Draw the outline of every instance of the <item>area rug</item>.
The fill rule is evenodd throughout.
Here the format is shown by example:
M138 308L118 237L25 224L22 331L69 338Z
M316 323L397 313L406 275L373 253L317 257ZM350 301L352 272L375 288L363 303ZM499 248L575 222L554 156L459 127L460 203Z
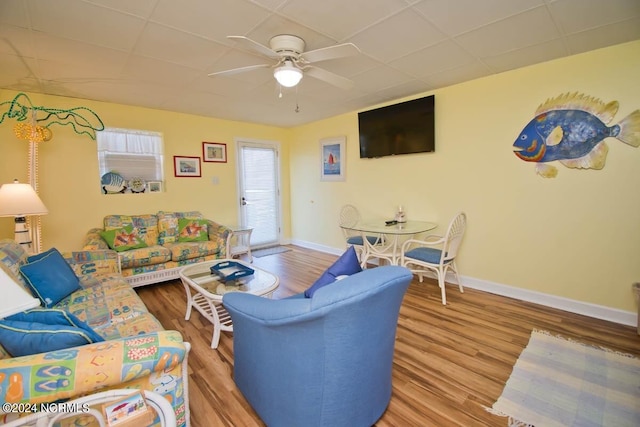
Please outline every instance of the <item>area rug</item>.
M252 250L252 255L259 258L262 257L275 254L286 252L291 250L291 249L281 246L275 246L277 247L273 247L261 249L253 251Z
M635 427L640 426L640 358L554 336L544 331L533 331L529 343L518 359L501 395L489 411L509 418L509 426L534 426L538 427L557 426L588 426Z

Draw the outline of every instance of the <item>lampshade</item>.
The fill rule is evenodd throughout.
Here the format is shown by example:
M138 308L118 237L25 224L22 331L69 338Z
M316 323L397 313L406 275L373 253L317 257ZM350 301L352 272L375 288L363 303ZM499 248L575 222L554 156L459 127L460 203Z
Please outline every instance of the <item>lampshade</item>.
M294 87L299 83L303 76L302 71L294 66L292 62L288 60L285 60L282 66L276 68L274 72L274 76L279 83L281 85L285 87Z
M31 185L24 183L20 183L15 179L13 183L5 184L0 187L0 216L4 217L9 216L17 216L15 217L34 215L44 215L49 212Z

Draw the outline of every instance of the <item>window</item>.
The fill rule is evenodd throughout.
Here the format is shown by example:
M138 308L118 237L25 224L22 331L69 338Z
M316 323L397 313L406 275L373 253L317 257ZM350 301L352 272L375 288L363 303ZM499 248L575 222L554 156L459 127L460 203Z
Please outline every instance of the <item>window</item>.
M135 130L109 128L97 133L97 139L99 170L102 188L104 193L117 193L132 192L136 193L149 192L155 188L162 188L157 184L163 182L163 141L161 133ZM149 183L154 183L156 187L149 187Z

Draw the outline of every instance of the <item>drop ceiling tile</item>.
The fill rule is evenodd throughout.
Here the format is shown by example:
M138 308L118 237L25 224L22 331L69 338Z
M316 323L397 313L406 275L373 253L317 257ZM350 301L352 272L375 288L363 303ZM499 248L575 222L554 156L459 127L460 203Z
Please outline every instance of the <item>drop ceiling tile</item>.
M91 3L117 11L138 16L139 17L146 19L150 16L156 6L157 0L137 0L133 1L129 0L85 0L86 2Z
M117 81L113 76L113 71L102 68L99 63L89 61L82 63L76 63L72 64L62 61L39 59L33 70L38 79L47 80L51 80L70 85L76 84L80 86L87 82L108 80Z
M26 29L10 25L0 24L0 54L16 55L33 58L36 56L35 50L33 46L32 33Z
M247 1L229 0L183 0L179 1L171 0L159 0L150 20L214 40L226 43L226 35L244 35L269 16L269 12ZM240 19L230 19L230 17L243 17Z
M134 50L136 54L147 56L169 62L186 66L197 69L205 70L221 56L226 51L226 47L218 43L155 23L149 23L145 28L136 45Z
M91 45L77 41L63 38L47 34L37 32L34 33L33 42L37 55L40 60L52 61L63 64L71 68L68 71L73 72L75 67L82 67L85 72L91 72L87 77L119 75L126 62L129 54L122 51Z
M553 60L567 55L567 49L565 45L561 40L557 39L545 43L511 51L497 56L484 58L483 62L487 64L494 72L502 72L519 68L542 62Z
M428 76L425 80L434 88L440 88L467 81L483 77L492 74L488 67L477 60L476 62L469 64Z
M2 55L0 58L0 73L7 75L14 75L14 80L12 84L17 82L18 79L33 78L37 77L33 71L37 64L36 60L29 58L22 58L16 55Z
M401 0L328 0L311 2L304 0L293 0L286 3L280 10L282 14L306 26L319 30L339 41L343 41L361 30L394 14L407 7L406 3Z
M405 10L363 31L351 39L363 52L372 57L384 62L396 59L444 40L445 36L423 17L411 10Z
M187 90L200 91L223 96L231 97L243 94L249 92L255 86L249 85L245 82L235 79L212 78L207 76L200 76L187 84L185 88Z
M358 54L358 55L316 63L317 66L324 68L332 72L348 78L371 69L378 67L383 64L362 53Z
M32 29L46 33L115 49L130 50L145 24L143 19L75 0L65 0L49 1L27 0L31 19Z
M495 56L525 46L538 44L560 37L558 31L545 6L539 7L528 11L488 25L458 36L455 39L474 56L479 57Z
M361 90L367 92L374 91L378 91L384 88L399 85L412 79L405 74L387 66L381 66L357 75L354 79L355 85L355 89Z
M413 53L391 62L390 65L410 75L420 78L449 69L458 67L475 61L475 58L450 39Z
M633 18L622 22L606 25L566 36L566 42L572 54L580 53L599 48L618 44L633 40L640 39L640 18Z
M569 34L593 28L599 26L613 23L636 17L640 17L640 1L636 0L558 0L548 6L565 32Z
M40 82L33 78L26 77L24 78L16 78L16 75L8 69L3 68L0 72L0 87L4 89L12 90L20 92L29 92L40 93L42 89ZM7 101L10 99L5 99L1 101Z
M29 27L29 22L26 10L25 0L2 0L0 3L0 24L7 24L20 27L27 28Z
M265 64L274 65L275 61L265 57L248 53L243 51L228 49L212 65L207 69L207 73L218 72L255 65Z
M137 55L131 57L123 68L122 75L124 79L133 79L172 86L182 86L203 75L202 71L180 65Z
M450 0L426 0L415 5L415 9L421 12L426 18L435 23L441 31L451 36L455 36L525 11L544 4L543 0L455 0L455 4Z

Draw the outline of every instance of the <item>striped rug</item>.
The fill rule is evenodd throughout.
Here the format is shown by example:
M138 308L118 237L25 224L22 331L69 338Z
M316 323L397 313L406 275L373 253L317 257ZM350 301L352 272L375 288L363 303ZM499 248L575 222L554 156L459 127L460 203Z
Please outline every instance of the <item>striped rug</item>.
M489 411L496 414L509 417L509 426L563 427L568 426L589 426L634 427L640 426L640 359L633 356L595 347L554 336L544 331L533 331L529 343L517 361L501 395Z

